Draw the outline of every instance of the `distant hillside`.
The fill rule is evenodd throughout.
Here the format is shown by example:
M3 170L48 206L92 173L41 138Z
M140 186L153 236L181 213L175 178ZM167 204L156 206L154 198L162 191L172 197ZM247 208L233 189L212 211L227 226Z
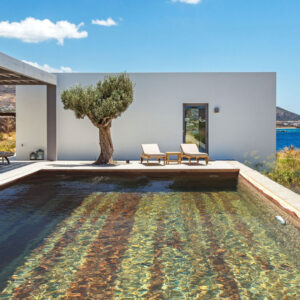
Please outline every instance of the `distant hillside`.
M294 113L286 110L279 107L277 107L277 117L276 115L277 121L300 121L300 115Z
M8 111L15 111L16 91L15 86L5 86L7 85L1 86L0 84L0 110L1 112Z

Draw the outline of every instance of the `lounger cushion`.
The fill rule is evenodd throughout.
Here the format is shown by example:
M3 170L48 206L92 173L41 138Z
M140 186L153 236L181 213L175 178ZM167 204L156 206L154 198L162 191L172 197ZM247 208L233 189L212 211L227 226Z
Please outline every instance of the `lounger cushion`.
M208 153L201 152L200 153L196 144L181 144L181 150L183 154L191 156L206 156L207 154Z
M148 156L154 158L160 158L165 157L165 154L163 153L159 153L161 154L144 154L144 156Z
M184 155L193 157L198 158L196 157L203 158L201 157L206 157L209 155L206 153L202 153L200 152L197 154L184 153Z
M160 150L157 144L142 144L142 146L143 154L155 157L156 156L164 156L165 154L160 152Z

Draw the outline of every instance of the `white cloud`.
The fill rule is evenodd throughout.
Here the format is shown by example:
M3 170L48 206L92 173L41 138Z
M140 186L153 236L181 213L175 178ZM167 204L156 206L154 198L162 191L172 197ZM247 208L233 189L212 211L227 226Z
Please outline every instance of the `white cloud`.
M4 21L0 22L0 37L20 39L24 42L31 43L37 43L48 40L53 39L57 40L59 45L63 45L65 39L75 39L86 38L88 35L87 31L82 31L78 30L85 24L81 23L77 25L64 20L54 23L48 19L41 20L29 17L19 22L14 22Z
M119 24L111 18L106 19L108 20L102 20L96 19L98 20L92 20L92 24L97 25L108 27L115 26Z
M172 0L172 2L179 2L189 4L198 4L202 2L202 0Z
M23 62L31 65L42 70L52 73L57 73L72 72L72 69L69 67L61 66L59 69L55 68L52 67L46 64L42 65L39 65L39 64L35 62L31 62L29 61L23 60Z

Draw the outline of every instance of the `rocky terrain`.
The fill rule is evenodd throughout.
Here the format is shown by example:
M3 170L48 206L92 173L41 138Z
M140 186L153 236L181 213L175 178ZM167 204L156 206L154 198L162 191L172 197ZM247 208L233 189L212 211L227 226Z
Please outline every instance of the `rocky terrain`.
M9 86L3 85L5 86L0 86L0 112L14 112L15 110L16 97L15 94L15 86Z
M286 110L282 108L278 107L277 108L277 117L276 115L277 121L300 121L300 115L294 113Z

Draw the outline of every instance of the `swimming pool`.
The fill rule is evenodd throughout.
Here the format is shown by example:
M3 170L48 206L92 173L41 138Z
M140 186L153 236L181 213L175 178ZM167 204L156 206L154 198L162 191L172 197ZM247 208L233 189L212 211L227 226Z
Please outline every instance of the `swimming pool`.
M280 213L285 217L273 204L266 204L265 200L258 197L241 183L237 188L233 185L216 189L199 187L201 179L185 180L179 177L169 179L141 177L127 178L100 176L51 175L43 176L35 175L0 192L0 297L22 299L31 298L47 299L65 297L88 299L195 299L199 297L206 299L229 298L271 298L280 299L287 295L294 299L300 295L300 231L289 222L284 227L274 217Z

